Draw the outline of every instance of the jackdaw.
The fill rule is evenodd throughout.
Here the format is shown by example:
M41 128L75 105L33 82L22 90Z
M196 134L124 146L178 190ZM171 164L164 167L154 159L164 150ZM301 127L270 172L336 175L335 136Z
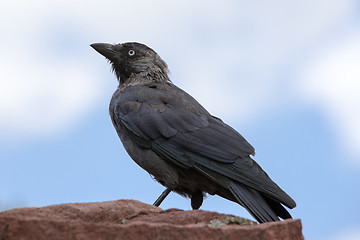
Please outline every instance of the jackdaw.
M137 164L149 173L161 184L167 188L153 204L159 206L169 193L173 191L183 196L191 198L191 205L193 209L199 209L202 204L205 194L217 195L242 205L259 223L275 221L279 221L279 217L283 219L292 218L283 205L293 209L296 205L294 200L282 190L250 156L255 154L254 148L235 130L225 123L219 118L212 115L190 95L172 83L168 75L169 71L167 65L155 51L143 44L132 42L120 44L95 43L91 45L95 50L108 59L119 82L118 88L113 94L109 108L111 119L126 151Z

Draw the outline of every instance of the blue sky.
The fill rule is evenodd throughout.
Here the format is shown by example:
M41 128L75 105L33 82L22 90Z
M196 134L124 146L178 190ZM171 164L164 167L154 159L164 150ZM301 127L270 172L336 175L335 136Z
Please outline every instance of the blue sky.
M173 82L191 94L211 112L238 130L256 149L256 160L280 186L296 200L298 205L291 213L296 218L302 219L305 238L340 240L360 239L359 207L360 193L357 186L360 180L360 19L358 2L350 0L314 1L199 1L105 1L95 4L83 1L40 1L0 3L0 27L2 31L0 65L0 209L28 206L43 206L62 203L104 201L120 199L135 199L151 204L164 189L127 156L112 126L108 112L108 103L117 83L105 59L88 46L95 42L116 43L130 41L142 42L155 49L168 64ZM201 209L250 217L248 213L238 205L217 197L210 196L205 201ZM170 208L190 209L190 201L171 193L161 206L164 210Z

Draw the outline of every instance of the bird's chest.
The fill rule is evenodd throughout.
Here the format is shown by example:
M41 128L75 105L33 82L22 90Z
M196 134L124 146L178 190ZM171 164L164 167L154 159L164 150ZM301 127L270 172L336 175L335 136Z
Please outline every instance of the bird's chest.
M178 179L178 171L170 164L165 161L157 154L152 150L148 142L142 142L135 138L134 134L129 131L119 119L117 113L116 106L110 103L109 112L115 129L125 149L131 158L141 167L153 176L162 184L168 187L177 185Z

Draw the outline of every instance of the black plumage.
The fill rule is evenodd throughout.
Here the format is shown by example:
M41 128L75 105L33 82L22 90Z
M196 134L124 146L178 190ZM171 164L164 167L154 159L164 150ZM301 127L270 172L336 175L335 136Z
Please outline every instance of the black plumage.
M192 97L172 83L168 76L168 69L166 64L154 50L140 43L127 43L115 45L100 43L90 45L110 61L113 69L119 81L119 85L111 100L109 109L113 124L126 150L134 161L153 176L156 180L167 188L154 204L158 206L172 190L191 199L192 209L198 209L202 204L205 194L217 195L238 203L247 209L256 220L260 222L276 221L280 219L292 218L282 204L292 209L296 205L295 201L290 197L276 184L269 177L265 172L250 156L255 154L254 148L236 131L218 118L213 116Z

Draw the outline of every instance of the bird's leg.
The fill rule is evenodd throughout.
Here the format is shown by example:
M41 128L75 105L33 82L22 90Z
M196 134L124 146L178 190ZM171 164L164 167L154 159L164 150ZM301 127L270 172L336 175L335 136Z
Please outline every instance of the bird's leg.
M162 193L153 204L153 205L158 207L167 196L172 190L170 188L166 188Z

